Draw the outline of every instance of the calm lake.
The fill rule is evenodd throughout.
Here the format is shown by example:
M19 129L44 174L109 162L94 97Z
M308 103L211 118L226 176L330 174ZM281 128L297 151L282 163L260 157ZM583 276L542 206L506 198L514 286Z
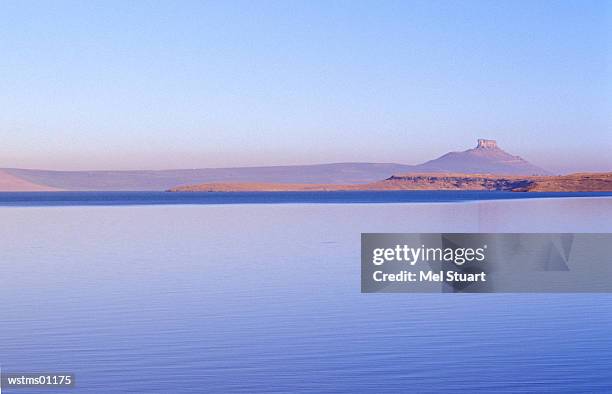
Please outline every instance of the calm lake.
M25 201L19 192L0 196L0 206L0 297L0 363L3 372L75 372L77 393L330 392L607 392L612 391L612 294L360 294L360 232L612 232L612 197L555 198L478 201L448 202L440 197L394 204L379 196L359 196L345 204L317 204L301 200L260 203L189 203L173 202L132 204L68 202L57 193L55 202ZM385 200L375 204L361 204L365 198ZM41 392L22 389L5 392L28 393Z
M451 202L492 200L585 197L612 197L612 192L531 192L527 193L511 192L469 191L336 191L332 192L185 192L181 193L159 192L8 192L0 193L0 206L60 206L141 205L200 205L223 204L279 204L324 203L353 204L358 203L387 203L428 202Z

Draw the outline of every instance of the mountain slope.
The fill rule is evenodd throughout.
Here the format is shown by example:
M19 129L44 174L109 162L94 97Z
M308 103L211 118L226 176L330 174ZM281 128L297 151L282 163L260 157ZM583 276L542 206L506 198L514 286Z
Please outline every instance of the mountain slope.
M38 184L22 179L7 172L0 169L0 191L12 192L21 191L26 191L30 192L35 191L57 191L58 189L43 185Z

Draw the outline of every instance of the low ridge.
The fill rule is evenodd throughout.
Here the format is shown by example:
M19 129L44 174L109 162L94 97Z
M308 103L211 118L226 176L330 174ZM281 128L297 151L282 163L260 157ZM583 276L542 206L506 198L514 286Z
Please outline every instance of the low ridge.
M392 176L381 181L365 184L340 185L322 184L318 185L308 184L240 183L216 183L182 186L170 189L171 192L246 192L313 191L380 191L403 190L441 190L460 191L464 190L479 191L545 192L612 192L612 173L580 173L561 176L504 176L488 174L432 173L410 173Z

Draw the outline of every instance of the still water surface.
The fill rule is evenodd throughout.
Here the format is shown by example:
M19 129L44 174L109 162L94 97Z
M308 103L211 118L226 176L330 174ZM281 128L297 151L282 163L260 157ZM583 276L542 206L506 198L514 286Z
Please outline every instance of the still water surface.
M180 205L257 204L336 203L344 204L365 203L448 202L496 200L583 197L612 197L612 192L531 192L527 193L488 191L345 191L323 192L131 192L0 192L0 206L111 206L134 205Z
M78 393L325 392L609 392L612 388L612 296L598 294L423 294L360 294L360 232L612 232L612 198L584 198L450 203L380 204L181 205L78 207L0 207L0 297L0 364L5 372L75 371Z

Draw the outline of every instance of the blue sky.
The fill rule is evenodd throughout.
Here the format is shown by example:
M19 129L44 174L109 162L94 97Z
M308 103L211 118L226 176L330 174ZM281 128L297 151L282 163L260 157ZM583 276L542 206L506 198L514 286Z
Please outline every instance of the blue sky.
M502 148L555 171L612 170L612 2L597 1L280 1L114 1L0 1L0 134L0 167L93 169L184 168L216 166L290 164L353 161L419 163L447 152L470 148L478 137L497 139Z

